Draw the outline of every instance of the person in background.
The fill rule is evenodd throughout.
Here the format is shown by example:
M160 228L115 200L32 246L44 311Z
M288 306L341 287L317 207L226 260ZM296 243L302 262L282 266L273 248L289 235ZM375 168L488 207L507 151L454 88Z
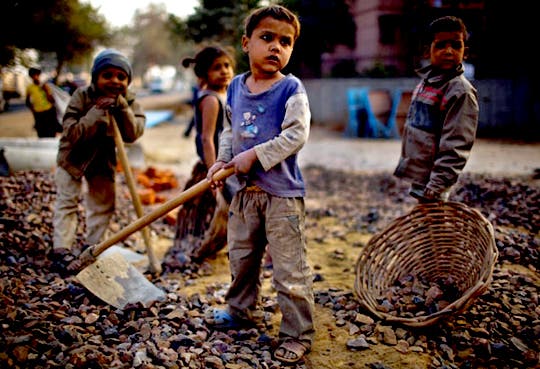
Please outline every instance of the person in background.
M421 80L414 91L405 124L402 140L401 156L394 175L411 183L410 194L420 202L447 201L451 191L468 160L475 140L478 123L479 109L476 90L464 75L463 63L467 50L466 43L468 35L466 27L460 18L450 16L444 16L433 21L428 27L430 64L418 70Z
M29 75L33 82L27 87L26 94L26 98L25 102L28 107L32 111L35 123L33 128L36 130L38 138L56 137L57 133L62 132L62 127L57 118L57 113L55 105L55 101L49 86L45 83L41 83L40 79L41 75L41 69L33 67L29 69Z
M216 45L205 47L197 53L194 58L184 58L182 65L187 68L192 64L200 87L194 100L194 115L193 120L196 133L195 138L196 151L200 160L193 169L191 178L186 184L186 189L206 177L208 169L215 163L219 142L219 136L223 130L224 124L224 108L227 89L234 75L234 59L231 53L221 46ZM195 242L196 250L186 250L193 259L200 260L215 253L225 246L227 242L227 211L232 196L230 188L226 186L223 191L218 191L214 194L210 191L188 203L184 204L178 213L174 244L175 248L183 249L182 241L188 234L197 238L202 237L200 245Z
M79 198L83 189L83 177L87 185L84 195L86 215L86 227L85 244L95 244L101 242L106 236L111 218L115 209L115 185L116 151L111 117L114 116L123 140L127 143L132 143L142 136L146 121L144 111L135 98L135 94L128 89L132 76L132 68L128 59L115 49L106 49L98 54L93 61L91 85L76 90L71 97L63 119L63 131L60 139L55 177L57 191L53 219L54 225L52 259L61 262L69 262L66 258L71 252L75 244L78 225L78 214Z
M300 24L296 15L283 6L271 5L256 9L246 19L241 49L248 55L250 70L235 77L228 88L226 109L228 122L221 136L217 161L209 170L207 178L213 187L222 183L213 181L213 175L221 169L233 167L240 186L233 198L229 209L228 230L228 251L232 280L225 297L228 306L224 309L213 308L207 312L207 323L216 329L236 329L256 323L260 314L260 298L262 261L266 247L273 261L273 283L282 315L279 331L279 345L274 351L274 358L288 365L299 362L310 349L315 331L313 319L314 310L313 277L307 258L305 227L305 184L298 163L298 154L308 139L311 115L306 91L301 81L292 74L281 73L288 63L300 31Z
M205 87L200 85L200 81L199 80L197 84L192 86L191 88L192 92L192 98L190 102L191 106L192 106L194 110L196 108L197 98L199 90L199 89ZM189 137L190 136L192 131L195 126L195 117L193 116L191 120L190 120L183 133L184 138L185 137ZM185 68L189 67L189 63L185 66L186 59L183 60L183 65Z
M72 73L66 73L64 77L62 82L60 84L60 88L64 91L68 93L69 95L73 95L73 94L78 87L74 80L74 77Z

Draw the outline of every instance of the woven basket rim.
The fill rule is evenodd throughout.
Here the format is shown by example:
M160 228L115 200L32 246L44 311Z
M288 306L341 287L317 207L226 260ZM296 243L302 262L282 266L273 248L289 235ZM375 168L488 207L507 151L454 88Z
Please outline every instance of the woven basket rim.
M356 263L355 292L360 304L379 319L389 322L398 323L413 327L419 327L432 325L442 318L466 309L476 298L486 291L491 282L494 268L498 256L498 252L495 241L493 226L479 211L460 202L444 202L424 204L418 204L407 213L394 219L383 229L374 235L360 253ZM482 237L485 248L485 255L480 255L482 263L473 283L461 292L461 296L436 313L414 317L403 317L383 312L377 309L377 294L382 289L380 281L384 285L391 285L397 278L388 279L388 274L396 273L402 276L410 272L406 270L400 270L403 259L414 247L419 248L417 244L402 242L400 246L405 248L404 252L396 252L392 244L395 238L404 237L411 233L412 224L420 224L425 228L431 229L441 224L445 224L445 229L450 228L449 224L457 223L478 229L478 234L468 235L467 241L474 242L470 238L474 236ZM444 256L452 258L456 261L459 253L449 253ZM372 268L378 268L375 273L363 274L365 270L371 271ZM385 279L381 281L376 278L378 274L383 274ZM478 250L467 250L470 253L480 254ZM437 265L438 261L434 261L432 268Z

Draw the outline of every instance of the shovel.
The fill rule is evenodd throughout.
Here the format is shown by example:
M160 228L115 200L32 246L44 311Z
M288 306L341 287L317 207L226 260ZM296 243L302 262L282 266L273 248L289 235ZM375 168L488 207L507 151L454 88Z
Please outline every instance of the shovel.
M119 158L123 169L137 217L140 218L144 215L140 198L136 190L136 186L125 149L123 140L114 116L112 114L108 114L112 126L114 131L114 138L118 153ZM154 274L161 274L162 270L161 265L156 258L154 251L151 244L149 229L145 227L141 230L149 261L149 271Z
M165 293L149 281L132 263L128 262L120 252L115 252L100 258L90 265L78 273L75 279L96 296L105 302L119 309L124 309L127 304L142 303L143 306L148 307L155 301L160 301L165 299Z
M141 302L146 306L150 302L164 298L164 293L148 281L146 277L118 253L111 254L110 257L97 259L98 256L113 245L146 226L175 208L201 194L210 188L210 181L204 179L187 189L149 213L138 219L99 244L92 245L80 254L78 258L73 261L66 268L71 271L80 271L76 277L79 282L96 296L113 306L121 309L127 304ZM213 181L222 181L234 173L234 167L217 171L213 177Z

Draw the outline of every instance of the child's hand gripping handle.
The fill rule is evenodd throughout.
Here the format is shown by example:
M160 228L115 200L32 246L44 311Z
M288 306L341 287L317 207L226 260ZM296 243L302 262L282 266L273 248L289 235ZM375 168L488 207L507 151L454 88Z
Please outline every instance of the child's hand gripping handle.
M85 250L81 255L68 266L68 270L73 271L77 271L93 263L100 254L113 245L123 240L133 233L139 230L184 203L203 193L210 188L210 180L204 179L185 190L176 197L169 200L151 212L133 222L115 234L110 238L98 244L92 245ZM220 170L212 176L213 181L222 181L234 173L234 167Z

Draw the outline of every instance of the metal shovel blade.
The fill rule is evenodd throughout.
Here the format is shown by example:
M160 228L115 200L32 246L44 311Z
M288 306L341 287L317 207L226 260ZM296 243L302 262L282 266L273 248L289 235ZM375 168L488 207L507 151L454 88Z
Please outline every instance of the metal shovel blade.
M119 253L113 253L99 258L93 263L81 271L76 275L75 279L96 296L108 304L122 310L128 304L140 303L145 307L149 307L154 301L161 301L165 299L165 293L153 284L135 267L130 263Z
M149 263L148 259L145 255L135 252L128 248L116 245L113 245L108 249L98 256L98 259L103 258L115 253L120 253L125 259L129 263L134 266L142 273L149 271Z

